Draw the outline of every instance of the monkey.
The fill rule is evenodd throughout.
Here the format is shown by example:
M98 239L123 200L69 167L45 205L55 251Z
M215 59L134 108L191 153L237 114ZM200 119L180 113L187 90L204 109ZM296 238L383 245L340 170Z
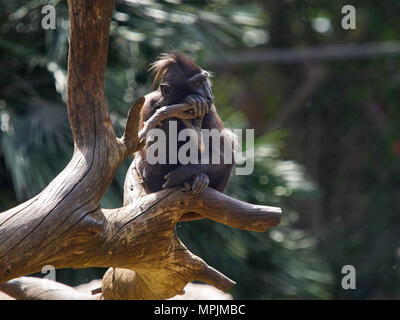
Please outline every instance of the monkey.
M231 136L224 125L217 112L214 103L214 98L211 88L210 73L200 68L193 60L178 52L170 52L162 55L155 62L150 65L149 70L155 74L153 88L159 83L158 88L145 96L145 101L140 114L139 130L143 128L144 123L155 113L158 108L180 103L185 103L193 106L191 118L168 118L160 123L159 127L168 137L169 131L169 121L177 121L178 133L185 128L193 128L198 134L201 129L216 129L221 132L220 145L218 149L208 143L210 158L212 157L212 153L216 153L220 160L220 164L185 164L177 163L172 165L168 162L169 157L167 152L167 164L149 164L146 160L147 145L141 150L135 153L131 167L136 171L134 184L141 184L147 194L156 192L169 187L183 186L186 191L196 194L202 192L209 186L221 192L225 191L233 166L233 162L224 164L224 152L226 143L233 144ZM177 142L178 149L184 142ZM199 150L205 147L199 144ZM227 152L232 152L228 147ZM233 159L233 152L231 158Z

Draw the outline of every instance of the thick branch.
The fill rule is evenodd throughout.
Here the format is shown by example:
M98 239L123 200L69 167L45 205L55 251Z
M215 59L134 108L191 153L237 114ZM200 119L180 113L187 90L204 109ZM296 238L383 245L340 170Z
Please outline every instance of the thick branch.
M119 264L120 268L109 269L103 279L103 294L105 299L114 299L119 296L125 299L163 299L178 294L187 282L198 280L208 283L222 290L227 290L235 283L216 270L209 266L202 260L191 253L178 239L175 230L175 225L184 214L193 211L213 220L242 229L257 231L262 231L279 223L281 212L280 208L253 205L236 200L213 189L209 189L199 195L185 193L178 189L163 191L143 197L140 201L120 209L117 214L125 218L120 222L124 227L118 230L122 238L127 239L126 233L131 234L130 229L134 227L135 233L143 233L140 238L134 238L126 241L133 241L138 247L127 249L120 244L109 251L113 255L112 260ZM137 254L141 257L134 265L123 265L128 259L117 261L121 256ZM126 217L130 208L136 208L141 208L141 212L134 216L135 222L130 225ZM113 210L104 213L110 217L115 217L116 212ZM155 211L160 213L155 215Z
M211 188L198 195L185 193L179 189L171 189L148 195L140 199L136 203L117 209L98 210L89 214L70 230L63 233L49 246L45 238L45 233L40 233L42 244L30 248L31 254L24 254L12 258L14 269L7 271L8 259L0 259L0 283L15 277L39 271L43 265L50 264L57 268L73 267L80 268L92 266L103 267L112 267L134 270L137 276L132 280L134 287L130 287L131 298L140 299L162 299L171 297L179 293L187 283L196 280L201 280L225 290L235 283L210 267L202 260L190 252L177 237L175 227L181 216L188 212L195 212L220 223L247 230L262 231L279 223L281 213L279 208L252 205L231 198ZM12 230L0 229L0 234L9 235ZM27 220L25 225L30 226L31 221ZM46 229L46 221L42 227ZM19 226L24 229L24 223Z
M92 280L91 282L80 285L76 287L71 287L48 279L29 277L21 277L0 285L0 300L84 300L119 299L130 299L131 287L125 286L127 290L124 296L123 294L112 296L112 292L121 293L121 290L106 290L108 296L105 298L104 294L93 293L94 289L101 287L101 280ZM232 300L232 296L219 290L212 286L192 283L188 283L181 293L171 298L173 300ZM125 283L130 284L128 277Z
M1 291L18 300L97 300L100 298L101 294L94 295L82 293L75 289L61 283L46 279L31 277L22 277L0 284L0 291Z
M70 124L75 143L79 147L86 145L93 145L98 136L115 138L109 114L105 92L105 74L107 58L110 26L113 10L114 0L69 0L70 34L67 88L67 105Z
M30 257L36 254L36 259L47 255L48 251L38 252L38 248L49 248L55 256L58 250L63 250L68 243L61 244L58 239L67 237L70 245L71 253L75 250L74 244L78 245L82 240L79 232L83 232L86 237L97 232L93 216L100 211L100 201L115 175L120 163L127 157L122 154L109 119L109 114L104 91L104 77L108 43L109 27L113 10L113 1L103 0L75 0L69 2L71 31L68 78L68 103L69 118L76 148L72 159L66 168L36 197L14 208L0 214L0 266L6 279L25 274L23 270L30 264ZM33 263L32 267L37 268Z

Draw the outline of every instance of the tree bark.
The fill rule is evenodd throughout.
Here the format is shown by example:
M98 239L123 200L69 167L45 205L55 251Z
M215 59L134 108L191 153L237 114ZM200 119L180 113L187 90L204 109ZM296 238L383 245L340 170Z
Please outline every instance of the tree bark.
M129 205L115 209L102 209L99 202L111 183L120 164L130 155L142 146L143 140L139 139L137 121L145 99L141 97L129 111L125 132L122 138L116 138L110 118L105 92L105 74L110 26L113 10L113 0L69 0L70 32L67 90L67 104L69 119L74 141L74 154L69 164L42 192L27 202L0 214L0 283L28 274L40 271L43 265L52 265L56 268L112 267L103 278L102 299L163 299L171 297L180 292L189 281L201 280L225 291L235 283L191 253L178 238L175 231L176 222L186 213L194 212L220 223L245 230L262 231L279 223L281 212L279 208L252 205L233 199L210 188L198 196L185 193L179 188L169 189L142 197ZM165 113L155 115L153 124L162 119ZM181 113L186 110L182 105Z
M0 285L0 300L87 300L100 300L104 298L102 294L96 292L97 288L101 287L101 279L93 280L90 282L76 287L72 287L47 279L32 277L28 277L24 276L10 281ZM212 286L203 284L188 283L180 294L169 299L174 300L232 300L232 296Z

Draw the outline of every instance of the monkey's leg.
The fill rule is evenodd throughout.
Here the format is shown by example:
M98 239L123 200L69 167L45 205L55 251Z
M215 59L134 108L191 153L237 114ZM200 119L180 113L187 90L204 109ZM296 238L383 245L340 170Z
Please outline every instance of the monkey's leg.
M198 170L197 171L195 167L188 165L182 166L170 172L164 177L166 180L162 187L165 188L178 186L182 184L187 192L191 190L193 194L199 193L205 190L208 186L210 182L207 174Z
M189 165L184 165L186 166L181 166L165 175L164 177L166 181L162 186L163 189L167 188L179 186L185 186L186 189L188 182L191 186L192 185L194 177L201 173L200 171L196 170L191 166Z

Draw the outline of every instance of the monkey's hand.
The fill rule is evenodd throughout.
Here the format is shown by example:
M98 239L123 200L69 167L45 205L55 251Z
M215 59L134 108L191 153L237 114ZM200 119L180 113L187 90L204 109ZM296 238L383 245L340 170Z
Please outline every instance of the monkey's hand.
M205 114L209 112L210 108L211 107L207 101L203 96L197 94L193 94L188 96L184 99L184 102L189 104L193 106L193 114L199 118L203 118Z
M162 186L164 189L169 187L173 187L183 185L186 191L190 191L191 190L194 195L203 191L208 187L209 183L209 178L207 174L198 171L189 166L182 166L172 171L165 176L166 181Z

